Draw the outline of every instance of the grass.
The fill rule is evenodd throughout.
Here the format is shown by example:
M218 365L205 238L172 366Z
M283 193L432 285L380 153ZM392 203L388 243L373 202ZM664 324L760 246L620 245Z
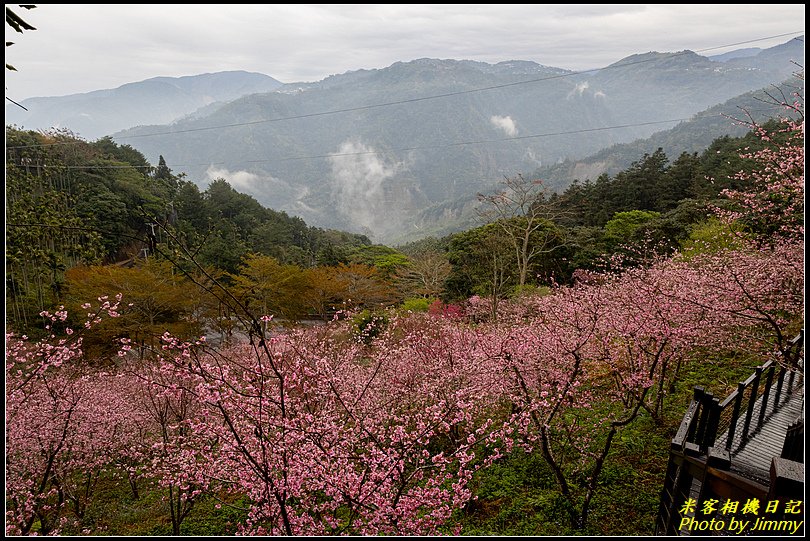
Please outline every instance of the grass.
M679 380L665 400L660 422L656 422L643 410L635 421L617 433L599 480L599 487L594 497L585 531L576 531L571 526L569 504L559 492L552 472L538 452L531 454L518 451L476 475L474 488L476 500L454 518L461 524L463 535L652 535L667 463L670 443L692 398L694 386L699 385L721 399L736 388L736 384L749 376L762 360L741 354L731 354L721 359L707 359L684 366Z
M85 529L89 530L95 535L141 536L167 536L172 534L172 527L168 503L163 499L167 489L143 483L139 490L139 498L135 498L126 482L108 474L103 474L99 480L93 500L79 526L66 529L63 534L80 534ZM217 509L218 500L210 496L205 496L199 500L181 524L181 535L199 536L235 534L239 523L244 521L246 513L235 508L247 506L244 501L230 501L234 506L222 505Z

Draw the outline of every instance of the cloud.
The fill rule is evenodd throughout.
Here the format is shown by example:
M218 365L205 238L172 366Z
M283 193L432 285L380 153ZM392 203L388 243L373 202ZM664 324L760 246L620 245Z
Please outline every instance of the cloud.
M329 159L332 171L333 193L337 209L350 218L355 225L372 231L379 230L386 221L385 181L396 175L403 166L399 163L389 164L380 157L374 148L359 141L346 140L341 144L336 152L330 154Z
M232 172L225 168L222 168L211 165L206 171L206 176L209 183L214 180L221 178L226 180L235 190L242 192L256 192L257 188L260 188L260 179L259 175L242 170Z
M236 191L253 196L263 205L276 210L284 210L291 205L295 206L309 195L309 190L302 186L297 186L264 172L255 173L244 170L231 171L224 167L211 165L206 171L206 179L209 183L214 180L221 178L226 180Z
M594 97L597 98L605 98L606 96L606 95L603 91L599 90L594 93Z
M572 99L575 95L581 97L590 86L588 81L583 81L576 84L574 88L569 93L565 99Z
M535 153L533 149L527 148L523 156L523 160L536 164L536 166L541 167L542 165L542 159Z
M513 137L519 134L514 121L510 116L501 117L501 116L494 115L490 117L490 123L496 128L501 130L508 136Z

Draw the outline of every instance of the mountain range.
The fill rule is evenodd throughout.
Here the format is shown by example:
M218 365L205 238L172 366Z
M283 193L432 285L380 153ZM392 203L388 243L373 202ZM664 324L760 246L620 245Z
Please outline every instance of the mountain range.
M29 129L66 128L88 140L102 137L127 128L146 123L151 124L169 123L211 104L231 100L254 93L271 91L283 84L267 75L242 71L231 71L180 77L158 77L138 82L125 84L117 88L56 97L37 97L26 99L21 102L27 111L12 104L6 106L6 124L14 124Z
M457 202L468 201L478 192L491 190L503 176L524 172L557 170L557 182L562 188L577 169L571 165L609 147L647 137L735 97L788 79L797 68L791 61L803 63L803 42L794 39L782 45L758 51L746 50L714 60L689 51L670 53L651 52L630 56L600 70L576 72L520 60L492 64L462 60L419 59L379 69L351 71L315 82L276 85L267 89L230 94L194 93L207 96L207 104L188 108L171 119L154 121L142 113L139 120L153 123L115 132L113 138L141 150L154 164L160 154L176 172L185 172L202 187L215 178L226 178L236 190L248 193L269 207L297 215L313 225L364 233L379 241L390 242L440 229L458 221ZM263 83L271 86L278 82L269 77Z

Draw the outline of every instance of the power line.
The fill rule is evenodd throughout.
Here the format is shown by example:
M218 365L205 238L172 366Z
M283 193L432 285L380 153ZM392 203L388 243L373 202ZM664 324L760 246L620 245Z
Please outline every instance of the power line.
M7 100L21 108L25 110L26 111L28 111L28 109L19 103L12 99L7 96L6 95L6 100Z
M682 117L678 118L581 129L534 134L496 139L486 139L431 145L396 148L383 150L372 150L356 152L333 153L270 159L230 161L192 163L188 164L171 164L173 168L233 164L254 164L354 156L380 154L387 152L405 152L421 150L428 150L480 144L487 144L539 138L578 134L618 129L656 125L687 121L693 117ZM98 169L153 169L156 167L149 165L142 166L136 165L89 165L51 165L47 167L79 170ZM748 112L764 112L782 108L779 105L766 109L756 109ZM722 114L701 115L701 118L726 117L723 113ZM14 164L22 166L26 164Z
M628 62L619 62L600 68L568 72L544 77L446 93L353 107L296 115L236 123L211 126L164 132L159 132L118 137L119 140L188 133L254 125L352 112L425 101L481 92L558 79L594 72L624 67L661 60L661 56ZM796 31L700 49L693 51L689 50L673 53L665 53L664 58L672 58L693 53L705 52L729 47L758 42L805 32ZM77 144L66 142L56 142L37 145L27 145L15 147L7 147L8 149L65 144Z
M576 71L533 79L491 86L427 96L341 109L283 117L222 125L187 129L168 132L160 132L148 134L140 134L120 137L117 139L127 139L187 133L253 125L351 112L424 101L469 94L564 78L603 70L619 68L661 60L660 56L629 62L612 64L605 67ZM670 58L692 53L703 52L782 37L783 37L804 31L781 34L693 51L687 50L675 53L668 53Z
M459 146L494 143L566 135L626 128L670 123L684 121L690 119L685 117L673 119L626 124L602 127L536 134L496 139L466 141L436 145L408 147L389 149L390 152L405 152L419 150L426 150ZM238 162L243 164L254 163L264 163L353 156L375 154L379 154L384 151L371 150L358 152L337 153L258 160L242 160ZM111 169L140 168L151 169L155 166L117 165L69 165L65 166L50 166L71 169ZM206 162L190 164L172 164L173 168L213 165L222 165L234 162Z
M765 38L758 38L734 43L720 46L717 46L695 50L696 53L705 52L733 46L743 45L775 38L780 37L784 37L798 33L803 35L804 30L797 32L790 32L772 36ZM795 40L802 41L799 37L794 38Z

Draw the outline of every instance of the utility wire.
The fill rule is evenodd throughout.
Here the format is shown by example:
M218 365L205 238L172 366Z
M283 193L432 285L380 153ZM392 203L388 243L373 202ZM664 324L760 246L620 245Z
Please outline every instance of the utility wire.
M653 57L635 61L611 64L605 67L576 71L533 79L479 88L393 101L376 104L297 115L222 125L187 129L174 131L132 135L118 137L119 140L195 132L276 122L367 110L395 105L406 104L475 93L564 78L593 72L619 68L661 60L661 57ZM674 53L669 53L664 58L671 58L692 53L704 52L728 47L752 43L775 38L787 36L800 32L793 32L702 49L695 51L686 50Z
M25 110L26 111L28 111L28 109L24 106L12 99L7 96L6 95L6 100L7 100L21 108Z
M254 125L352 112L367 110L391 106L469 94L569 77L593 72L626 67L694 53L704 52L783 37L804 32L796 31L701 49L693 51L689 50L673 53L667 53L662 57L654 57L628 62L619 62L600 68L568 72L544 77L465 90L367 105L291 116L203 127L172 131L148 133L116 137L119 140L188 133ZM67 142L61 143L57 142L31 146L44 146L60 144L76 144ZM6 147L10 149L22 147Z
M613 130L618 129L656 125L687 121L694 117L683 117L671 119L634 123L545 133L494 139L486 139L440 144L397 148L382 150L372 150L356 152L336 153L269 159L211 162L184 164L171 164L172 168L235 164L248 164L269 163L365 155L380 154L391 152L402 152L437 149L480 144L488 144L521 140ZM155 169L153 165L91 165L50 165L49 167L78 170L97 169ZM752 110L749 112L764 112L782 108L779 106L774 106L770 108ZM699 118L726 117L723 113L722 114L701 115ZM22 167L27 164L14 164Z

